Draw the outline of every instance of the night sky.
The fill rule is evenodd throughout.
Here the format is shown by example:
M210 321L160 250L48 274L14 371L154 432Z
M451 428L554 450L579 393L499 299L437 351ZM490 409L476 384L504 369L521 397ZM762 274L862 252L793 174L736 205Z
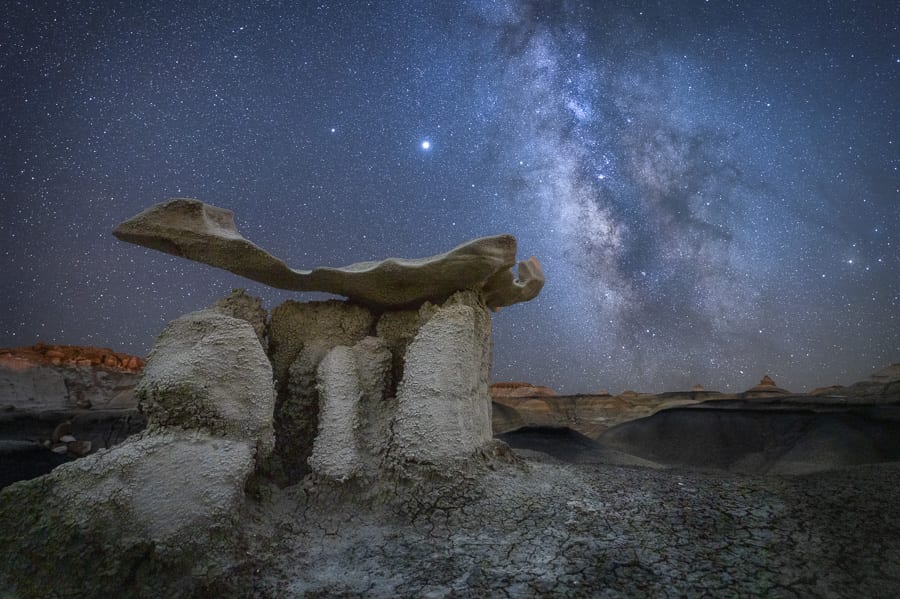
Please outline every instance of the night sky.
M826 384L853 382L900 358L900 3L851 1L465 2L403 2L5 2L0 19L0 197L0 347L35 343L93 344L144 356L165 323L244 286L270 309L285 299L322 298L273 290L219 270L118 241L109 232L118 222L170 197L193 197L234 211L240 233L296 268L437 254L473 237L509 232L518 238L520 259L535 254L543 264L548 283L535 301L506 308L494 317L494 379L543 383L564 392L683 390L697 383L722 391L747 389L768 372L781 387L799 391Z

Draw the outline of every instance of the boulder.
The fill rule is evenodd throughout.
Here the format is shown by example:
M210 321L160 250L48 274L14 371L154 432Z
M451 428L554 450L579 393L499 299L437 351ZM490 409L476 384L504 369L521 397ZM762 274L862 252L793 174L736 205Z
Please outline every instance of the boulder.
M220 439L199 432L170 430L133 437L117 447L61 465L45 476L15 484L0 491L0 586L22 597L44 597L51 588L54 596L104 597L111 596L155 597L174 594L202 583L193 570L197 563L215 562L222 557L215 550L236 525L236 511L243 498L243 487L254 466L254 442Z
M442 301L458 290L484 288L489 307L496 308L532 299L540 292L545 280L539 264L535 258L519 263L518 281L510 270L516 263L516 239L510 235L500 235L468 241L443 254L421 259L389 258L379 262L363 262L339 268L323 267L306 270L293 269L241 236L235 227L233 212L194 199L178 198L156 205L117 226L112 233L119 239L214 266L277 288L299 291L321 291L345 296L355 301L378 309L417 306L426 301Z
M266 330L267 312L262 306L262 300L248 295L243 288L234 288L230 295L215 302L210 308L220 313L247 321L251 324L262 346L266 348Z
M274 445L272 419L274 395L270 364L258 341L255 331L247 321L231 317L212 310L203 310L180 317L169 324L157 340L151 352L142 378L135 391L141 411L146 415L150 427L175 427L205 431L217 437L236 439L253 439L259 443L260 457L268 456Z

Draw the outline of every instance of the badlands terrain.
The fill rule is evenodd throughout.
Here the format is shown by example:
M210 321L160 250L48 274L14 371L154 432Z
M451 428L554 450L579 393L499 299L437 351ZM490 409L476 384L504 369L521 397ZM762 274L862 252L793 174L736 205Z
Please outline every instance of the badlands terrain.
M633 392L561 397L545 387L491 381L491 310L531 300L541 291L545 279L537 258L516 262L516 240L510 234L472 240L437 256L294 270L237 233L232 212L191 199L174 199L148 208L113 231L120 239L227 270L281 289L329 291L347 300L286 301L269 311L239 288L207 308L173 319L159 335L146 360L104 349L41 345L0 352L0 596L31 597L897 597L900 580L900 364L893 365L858 383L799 395L781 388L768 375L745 393L728 396L701 388L654 395Z
M894 597L900 585L900 432L897 364L851 387L829 387L808 395L791 394L768 380L744 393L727 396L699 389L679 393L559 396L549 389L521 383L499 383L492 386L494 434L512 449L497 445L461 471L434 475L424 481L395 481L365 489L314 483L312 479L282 488L264 481L241 511L238 525L209 548L218 552L214 573L188 595L215 593L262 597L344 596L407 597L560 596L639 597L651 596ZM132 393L144 360L101 349L40 346L0 351L0 422L5 443L4 484L45 472L62 461L80 459L71 452L61 453L53 431L68 421L70 437L93 440L92 453L141 429L145 424ZM61 581L47 581L47 597L80 590ZM123 593L140 587L139 580L123 580Z

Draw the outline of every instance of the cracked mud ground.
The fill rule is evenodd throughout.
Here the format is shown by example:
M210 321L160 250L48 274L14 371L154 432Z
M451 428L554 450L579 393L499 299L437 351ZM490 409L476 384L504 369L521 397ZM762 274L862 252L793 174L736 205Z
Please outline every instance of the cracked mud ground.
M900 597L900 463L879 464L798 477L753 477L707 472L557 462L528 451L522 464L505 464L465 480L398 492L394 499L372 508L352 499L308 499L300 487L281 491L255 508L244 583L250 582L249 594L263 597L330 596L405 597L533 597L537 596L608 597Z

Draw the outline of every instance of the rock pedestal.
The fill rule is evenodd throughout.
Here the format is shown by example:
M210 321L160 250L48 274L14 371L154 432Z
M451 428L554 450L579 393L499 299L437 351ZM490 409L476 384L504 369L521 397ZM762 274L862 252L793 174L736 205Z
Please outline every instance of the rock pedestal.
M339 481L357 476L374 478L384 469L402 463L441 467L472 454L491 439L491 409L489 387L491 356L490 314L479 292L463 291L453 295L441 305L426 303L416 310L390 310L375 316L366 308L347 302L288 302L274 309L269 326L269 354L275 373L278 396L275 413L276 442L274 470L283 484L295 483L310 472Z

